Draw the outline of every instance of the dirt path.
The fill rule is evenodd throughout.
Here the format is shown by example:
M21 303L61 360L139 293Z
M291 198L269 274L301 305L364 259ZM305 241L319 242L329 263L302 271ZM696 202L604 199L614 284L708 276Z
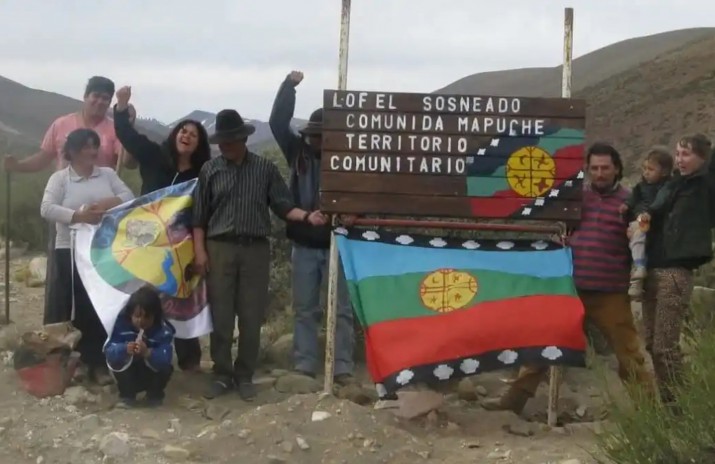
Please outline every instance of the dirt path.
M251 463L446 463L489 462L531 464L561 463L584 464L593 462L589 454L594 446L592 429L603 426L598 422L578 422L593 420L601 415L600 378L591 370L569 370L562 390L561 415L568 424L552 430L534 419L543 418L546 405L545 386L523 413L527 420L510 413L483 411L474 400L486 393L496 395L503 386L504 372L481 375L457 392L447 393L443 404L438 410L411 420L396 417L394 410L375 410L371 404L364 406L332 397L320 399L318 394L281 393L289 383L280 379L284 373L268 367L259 375L261 391L255 403L244 403L235 394L208 403L201 399L200 393L208 380L207 373L188 374L177 372L169 386L166 404L157 410L114 410L115 394L112 388L94 389L77 386L71 388L61 397L37 400L21 390L6 351L0 371L0 463L71 463L130 462L137 464L187 462L233 463L242 458ZM42 314L43 289L12 285L12 318L19 332L34 329ZM26 264L26 258L12 262L13 270ZM615 384L613 372L608 372L609 380ZM363 371L362 380L370 386Z

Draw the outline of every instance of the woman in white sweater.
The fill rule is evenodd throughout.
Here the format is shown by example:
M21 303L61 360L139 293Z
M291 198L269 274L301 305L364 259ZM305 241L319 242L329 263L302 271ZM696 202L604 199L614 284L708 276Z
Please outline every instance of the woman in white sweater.
M100 139L98 134L90 129L77 129L68 135L64 148L64 156L70 162L67 167L54 173L48 181L41 205L41 216L45 219L56 223L56 238L54 254L54 266L47 278L52 280L50 300L52 307L48 314L47 323L62 322L72 320L75 327L83 333L77 349L81 355L83 367L91 380L103 385L111 382L102 350L107 335L89 298L73 263L73 246L72 225L81 223L98 224L105 211L134 198L133 193L112 169L97 166Z

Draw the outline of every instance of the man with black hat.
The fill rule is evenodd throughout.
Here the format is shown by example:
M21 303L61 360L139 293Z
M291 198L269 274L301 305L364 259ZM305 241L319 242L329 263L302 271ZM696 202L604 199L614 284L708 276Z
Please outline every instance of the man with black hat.
M256 392L252 379L258 361L260 337L268 296L270 253L268 238L271 227L269 209L280 218L290 223L304 223L316 226L325 224L325 217L318 211L297 208L288 188L275 165L268 160L248 151L246 145L247 139L255 130L254 126L245 122L235 110L227 109L219 112L216 118L215 132L209 139L210 144L218 144L222 155L205 163L199 174L197 187L194 193L193 219L194 225L195 268L207 278L208 299L212 314L214 330L210 337L210 350L216 378L205 396L210 399L225 393L235 385L244 401L254 399ZM231 351L236 316L239 330L237 359L233 363Z
M329 225L317 226L296 223L287 225L287 236L293 242L292 259L292 269L293 307L295 315L294 336L294 356L295 370L300 374L315 377L320 357L318 351L318 328L323 313L320 303L320 289L327 272L331 232ZM270 118L270 127L291 169L290 186L294 201L302 208L311 209L317 208L319 197L322 139L322 107L311 114L308 124L296 134L289 124L294 115L296 87L303 80L303 73L293 70L279 87ZM338 292L335 367L335 382L340 385L352 383L354 338L353 314L343 270L341 265L338 276ZM342 222L349 225L353 217L342 216Z

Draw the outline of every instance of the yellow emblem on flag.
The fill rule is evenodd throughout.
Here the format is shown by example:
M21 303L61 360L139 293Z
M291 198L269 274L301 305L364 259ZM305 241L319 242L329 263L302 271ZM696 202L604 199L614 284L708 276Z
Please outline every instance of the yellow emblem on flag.
M478 285L476 277L466 272L449 269L440 269L427 275L420 285L419 293L422 303L429 309L437 312L444 313L450 312L467 306L473 299L476 295L478 290Z

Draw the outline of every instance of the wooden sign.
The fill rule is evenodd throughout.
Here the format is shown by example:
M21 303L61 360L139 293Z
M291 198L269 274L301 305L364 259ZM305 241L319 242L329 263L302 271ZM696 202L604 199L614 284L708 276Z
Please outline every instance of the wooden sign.
M420 94L325 90L321 171L320 209L326 213L371 214L541 220L574 222L580 220L583 177L585 125L585 101L572 99Z

